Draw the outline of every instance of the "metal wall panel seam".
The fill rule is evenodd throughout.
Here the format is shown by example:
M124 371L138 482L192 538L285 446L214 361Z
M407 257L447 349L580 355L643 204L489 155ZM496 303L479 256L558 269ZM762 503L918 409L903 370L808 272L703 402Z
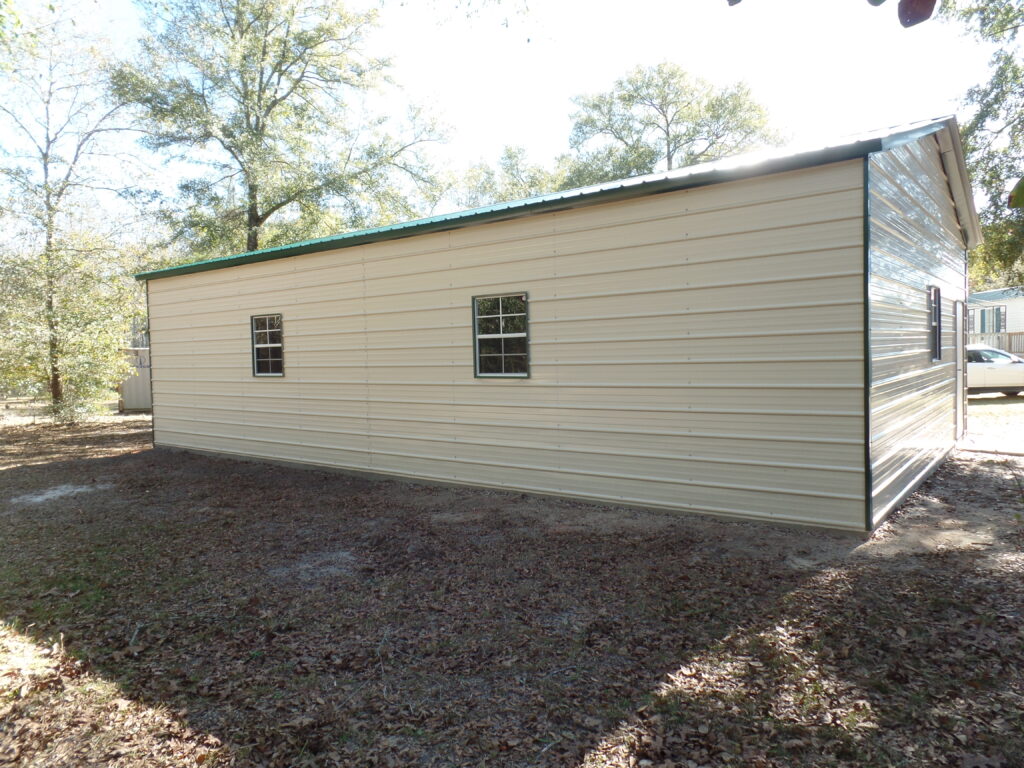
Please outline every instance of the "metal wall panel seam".
M534 380L530 384L531 388L623 389L735 389L748 390L777 389L812 390L827 389L860 390L863 384L807 383L790 383L756 382L752 383L715 381L694 384L689 382L658 383L576 382L578 383L542 382ZM452 381L392 380L352 380L342 381L327 379L303 379L303 383L345 386L367 385L380 386L445 386L474 386L475 382ZM231 384L238 384L238 379L188 377L184 378L169 377L159 379L163 382ZM496 380L493 387L508 385ZM553 368L558 366L543 366Z
M705 282L632 291L583 293L560 298L598 298L678 291L705 290L727 287L745 287L766 284L801 282L859 276L859 272L846 270L810 273L805 270L798 271L794 263L791 274L726 282ZM611 276L623 274L634 275L640 272L661 270L677 272L696 265L691 262L681 262L674 264L662 264L625 270L599 271L545 278L534 278L529 281L535 286L571 279ZM169 309L167 314L157 312L157 316L174 316L179 313L171 311L174 306L181 305L187 306L191 312L202 311L201 302L219 303L237 295L233 293L198 299L163 304L161 309ZM398 297L421 295L430 296L439 290L428 286L408 290L369 294L368 299L394 299ZM248 296L245 307L264 304L270 306L276 299L280 289L269 287L257 293L267 295L263 300ZM323 304L338 304L346 299L342 296L330 296L323 298L301 300L303 306L313 306ZM447 287L444 290L461 290L471 295L480 288L480 284L471 285ZM801 253L786 252L755 258L776 259L801 256ZM420 310L434 310L448 307L444 305L427 305ZM807 252L819 255L822 251L833 249L818 249ZM515 283L517 278L509 278L501 283ZM833 250L839 252L852 249L844 246ZM507 289L499 288L493 293L501 293Z
M702 290L712 290L721 288L756 287L766 284L780 284L852 277L860 277L860 272L853 270L832 271L834 272L810 273L804 271L797 274L758 279L663 286L634 290L604 291L553 296L535 295L532 302L573 300L595 298L604 298ZM429 296L438 292L433 288L419 288L414 290L369 294L367 299L392 299L397 297L423 294ZM616 271L611 273L595 272L588 275L569 275L535 279L529 282L533 285L586 276L601 276L605 274L620 274ZM328 303L338 303L339 297L302 301L303 306ZM431 311L441 309L450 309L450 304L416 307L417 311ZM674 269L689 266L689 264L660 265L651 269ZM485 296L504 293L504 288L478 295ZM264 293L273 296L279 292L268 288ZM225 297L211 297L208 301L223 301ZM624 271L630 274L646 270L642 269ZM468 286L454 290L472 290Z
M816 437L785 435L781 436L771 435L763 435L740 433L731 433L694 431L683 433L679 436L701 439L742 440L772 442L808 443L826 445L861 445L861 439ZM175 420L188 420L178 416ZM363 417L353 416L351 418L358 419Z
M737 333L700 333L680 335L640 336L616 337L610 336L533 340L531 344L544 346L586 344L605 344L616 341L642 342L761 338L773 338L781 336L795 336L803 338L810 336L858 333L859 326L834 328L816 328L812 331L802 330L756 331ZM371 351L398 351L414 349L464 349L464 342L455 342L390 345L313 347L302 345L301 340L292 344L294 351L337 353ZM168 356L223 356L226 351L217 349L206 351L194 350L180 353L169 353ZM334 336L332 332L314 333L303 332L302 339L314 336ZM218 339L203 339L204 343L215 341L237 342L236 337L225 337ZM194 340L163 342L167 345L194 345ZM440 326L433 329L438 330L460 329L454 326ZM416 331L427 330L421 326L417 326Z
M941 371L942 368L950 367L953 363L946 362L934 365L927 369L920 368L894 375L874 382L874 386L876 389L886 385L923 376L934 375L934 371Z
M371 450L378 455L511 469L589 477L608 478L619 480L659 483L697 487L718 488L736 491L859 501L863 499L862 494L846 494L765 486L711 482L676 478L603 472L535 464L525 464L490 461L478 458L454 457L383 450L376 448ZM167 430L171 433L217 438L228 440L239 440L235 436L199 431L185 433ZM248 435L241 439L246 441L294 446L292 442ZM302 443L304 447L334 450L345 450L366 454L365 449L347 449L336 446L313 443Z
M442 406L450 407L455 406L478 408L523 408L600 411L644 413L712 414L778 416L845 417L861 417L861 411L803 410L720 408L705 408L654 406L591 405L516 403L501 401L491 401L453 402L445 400L424 400L381 398L371 398L367 399L346 397L310 396L307 399L334 402L369 402L377 404ZM505 427L506 423L449 419L427 419L402 416L401 421L432 423L453 423L472 426ZM572 427L578 431L611 432L633 434L633 430L619 430L591 427ZM310 411L292 411L274 406L274 414L291 415L308 414ZM244 409L221 406L199 406L204 409L228 411L240 411ZM218 392L194 392L196 396L215 397L226 396ZM292 400L293 395L267 395L267 399ZM676 434L645 429L640 434ZM538 429L553 428L541 424L531 425ZM192 405L172 404L178 407L193 407ZM322 412L314 412L318 415L327 415Z
M507 449L520 449L532 451L551 451L558 450L572 453L598 456L643 458L670 461L702 463L713 463L729 465L795 469L826 472L853 473L859 474L861 470L857 467L780 462L697 456L690 454L672 454L644 452L621 448L617 448L613 451L574 446L570 443L561 443L558 448L552 448L549 444L514 441L505 441L498 446L492 441L447 437L435 435L390 433L377 431L371 432L343 429L314 427L306 425L300 427L269 423L261 423L249 421L215 420L177 415L168 418L178 422L191 422L229 426L246 426L261 429L290 429L327 434L337 434L368 438L372 436L387 439L445 443ZM547 429L570 431L582 431L570 428L551 427ZM403 456L429 458L420 454L394 454ZM403 419L383 419L387 421L406 421ZM344 417L357 421L359 417ZM528 429L539 429L533 425Z
M833 308L840 306L860 306L860 301L818 301L814 302L791 302L782 304L762 305L748 305L741 307L718 306L713 308L704 308L661 312L627 313L616 314L613 319L631 319L671 317L728 312L781 311L796 309ZM539 318L532 320L533 324L556 322L578 322L609 319L609 315L592 315L588 316L566 316L551 319ZM327 315L315 315L294 317L293 321L306 322L318 320L333 320L363 317L364 313L356 312ZM192 330L196 328L224 328L223 322L172 327L167 330ZM400 309L367 312L366 315L382 315L407 314L408 310ZM425 309L417 307L417 311L450 311L449 306ZM397 327L396 329L367 329L369 333L405 330ZM362 332L356 328L347 333ZM439 328L445 328L450 326L435 326ZM233 312L231 309L223 312Z
M817 363L858 362L862 359L858 354L848 356L837 356L754 358L733 359L723 358L630 359L600 360L560 360L555 362L535 363L538 367L622 366L645 365L651 366L674 365L756 365L780 363ZM405 363L374 363L369 366L364 363L325 363L317 362L305 364L297 363L290 366L294 370L347 369L356 368L381 367L397 369L411 368L420 369L426 367L443 369L464 367L464 362L456 362L426 364L417 362ZM183 355L168 355L178 357Z
M716 265L738 261L744 261L781 256L835 251L856 247L855 244L840 244L821 248L796 248L770 252L736 256L711 256L704 258L692 258L686 261L685 265L708 264ZM215 294L207 299L236 295L235 288L242 282L271 280L270 275L256 275L218 282L226 291L221 294ZM679 264L667 263L578 274L574 276L628 273L641 270L665 268ZM842 218L773 228L764 231L783 231L808 227L821 227L851 220L848 216ZM741 233L729 230L718 234L688 237L686 243L697 243L702 240L760 234L760 230ZM608 248L587 248L558 255L565 256L581 256L631 250L627 247L617 246ZM425 269L401 273L378 279L402 279L437 274L436 270ZM553 259L554 255L550 253L506 260L510 264L522 264ZM648 248L676 245L680 242L674 239L645 242L641 247ZM195 301L195 297L186 297L181 299L161 302L158 306L167 307L179 304L189 304ZM361 280L357 278L330 282L333 287L361 284ZM322 280L295 287L300 289L321 287L325 284ZM318 266L317 271L334 271L339 265ZM188 293L188 288L165 290L167 294ZM408 259L409 255L403 255L394 259ZM484 264L466 268L484 268ZM479 250L478 245L468 250ZM423 253L417 252L415 256L423 256Z

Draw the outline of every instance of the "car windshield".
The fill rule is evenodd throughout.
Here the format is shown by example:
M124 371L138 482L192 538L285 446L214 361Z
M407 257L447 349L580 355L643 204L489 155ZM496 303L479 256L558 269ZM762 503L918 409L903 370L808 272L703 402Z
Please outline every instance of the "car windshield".
M969 351L969 362L980 362L1000 364L1008 364L1014 361L1014 357L1002 351L991 349L980 349Z

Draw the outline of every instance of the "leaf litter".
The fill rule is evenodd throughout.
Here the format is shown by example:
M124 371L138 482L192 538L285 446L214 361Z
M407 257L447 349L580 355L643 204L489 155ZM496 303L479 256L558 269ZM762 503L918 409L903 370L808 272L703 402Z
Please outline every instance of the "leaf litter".
M148 450L145 423L64 429L38 426L4 428L5 487L15 496L68 484L111 487L39 502L48 515L18 509L0 521L0 765L435 766L1015 766L1024 754L1024 647L1020 501L1013 478L1022 465L963 456L948 463L870 542L829 532L708 519L476 489L439 487ZM966 533L954 538L924 535L947 529L951 519Z

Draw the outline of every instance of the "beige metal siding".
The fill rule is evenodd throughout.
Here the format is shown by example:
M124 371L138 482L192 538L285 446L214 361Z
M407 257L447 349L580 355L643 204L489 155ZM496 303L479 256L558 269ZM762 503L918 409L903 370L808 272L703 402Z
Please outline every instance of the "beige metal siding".
M966 270L965 247L937 141L931 136L869 158L870 341L872 376L870 407L873 525L882 519L955 443L956 374L953 303L965 300ZM942 360L932 362L929 341L928 286L939 286L942 297Z
M120 403L120 409L126 411L134 411L149 410L152 406L151 393L149 348L128 348L126 354L132 367L132 373L119 385Z
M454 482L504 487L671 508L862 529L864 514L862 163L852 162L273 261L153 280L150 287L156 443ZM472 295L523 291L529 294L531 378L523 380L473 378ZM249 315L280 312L284 317L285 377L254 378L250 369Z

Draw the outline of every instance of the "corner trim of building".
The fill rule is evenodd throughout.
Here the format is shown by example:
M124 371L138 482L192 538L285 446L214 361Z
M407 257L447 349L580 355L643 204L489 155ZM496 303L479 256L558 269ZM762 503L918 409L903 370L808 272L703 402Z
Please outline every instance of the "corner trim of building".
M872 456L871 447L871 395L872 373L870 337L870 239L871 233L870 210L870 154L863 158L863 180L862 184L863 198L862 223L863 227L863 331L863 376L864 469L865 485L865 531L870 534L874 528Z
M153 380L153 351L152 330L150 326L150 282L146 281L145 299L146 301L146 328L149 339L149 355L150 373L149 377L150 397L150 404L151 442L154 448L156 444L155 433L155 406Z

